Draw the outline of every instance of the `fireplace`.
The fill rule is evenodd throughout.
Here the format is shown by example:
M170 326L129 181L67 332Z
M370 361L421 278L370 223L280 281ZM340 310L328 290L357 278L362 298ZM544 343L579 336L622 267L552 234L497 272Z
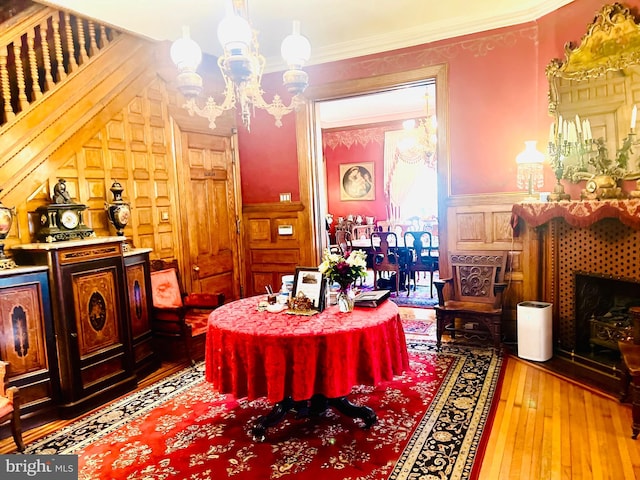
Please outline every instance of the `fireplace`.
M553 303L553 328L554 356L550 366L565 374L588 382L612 393L618 393L621 374L620 355L616 348L616 338L626 335L627 319L615 318L631 304L638 304L640 296L640 199L623 200L581 201L515 204L512 208L514 232L516 236L527 227L523 250L527 255L524 265L531 265L531 270L523 270L523 277L531 279L526 292L531 299Z
M616 366L620 360L618 341L630 337L632 333L632 323L628 308L640 305L640 282L584 272L575 272L575 343L574 354L588 357L595 362L608 366Z

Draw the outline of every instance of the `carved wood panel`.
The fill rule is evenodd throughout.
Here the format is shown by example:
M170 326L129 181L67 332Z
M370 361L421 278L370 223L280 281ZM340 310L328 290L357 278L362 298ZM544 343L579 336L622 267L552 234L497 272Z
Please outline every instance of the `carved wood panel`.
M280 288L283 275L294 274L296 266L316 266L314 265L301 265L302 252L305 236L302 221L303 210L300 204L292 203L288 204L253 205L244 209L243 216L245 242L247 253L246 267L247 275L246 281L247 289L246 295L251 295L263 293L267 284L276 289Z
M17 376L32 372L48 369L48 364L45 337L45 328L41 308L40 283L32 283L20 286L10 287L0 289L0 338L4 339L0 345L0 357L11 364L11 376Z
M150 328L149 315L147 304L147 296L146 281L144 265L143 264L131 265L126 267L129 306L132 334L134 339L145 333L149 332Z
M28 212L34 212L37 207L50 202L51 187L61 178L67 179L67 187L74 201L88 205L84 220L100 236L114 235L115 231L109 222L105 210L105 202L111 202L114 198L109 190L114 180L118 180L124 187L123 198L131 203L132 219L125 229L125 235L135 247L151 248L156 257L178 257L179 253L176 224L177 214L177 197L175 164L171 157L171 132L168 115L166 85L157 78L131 100L125 108L116 112L88 139L77 145L74 152L58 159L54 154L51 160L61 165L44 184L39 186L27 203ZM35 231L38 219L30 213L30 230ZM31 238L24 238L22 243L29 242Z
M109 269L99 272L79 272L71 276L73 293L79 354L81 358L85 357L104 348L121 343L116 312L116 288L115 269Z

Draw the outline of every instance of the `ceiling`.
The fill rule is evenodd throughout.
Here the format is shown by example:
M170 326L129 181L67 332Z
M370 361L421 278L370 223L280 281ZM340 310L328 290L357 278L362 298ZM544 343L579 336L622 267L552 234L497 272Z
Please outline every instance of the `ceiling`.
M257 30L261 53L266 57L268 70L281 69L282 65L279 50L282 39L291 32L292 20L301 21L301 33L310 40L312 47L311 64L315 64L401 48L534 20L574 0L378 0L374 2L370 0L247 0L250 23ZM70 0L42 1L38 2L56 6L103 21L125 30L156 40L174 40L181 36L183 24L190 27L192 37L206 53L218 56L221 52L216 33L217 25L224 15L226 0Z
M250 23L257 30L261 53L267 60L266 72L285 69L280 54L280 43L291 31L292 19L301 21L301 33L309 39L312 49L310 64L316 64L344 59L421 44L534 20L575 0L378 0L374 2L370 0L247 0ZM71 0L41 1L37 2L61 8L108 23L117 28L157 41L172 41L182 35L182 25L190 27L191 36L207 54L219 56L222 52L217 39L217 24L224 17L227 0ZM400 115L418 116L425 110L424 87L420 89L405 89L387 94L352 99L347 109L344 105L344 100L333 102L321 109L321 127L328 128L398 119Z

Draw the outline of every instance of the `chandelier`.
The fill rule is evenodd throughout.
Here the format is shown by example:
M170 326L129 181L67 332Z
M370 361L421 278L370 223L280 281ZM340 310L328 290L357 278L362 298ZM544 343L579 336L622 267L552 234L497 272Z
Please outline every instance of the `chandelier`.
M211 130L216 128L216 119L226 110L239 107L242 121L246 128L250 130L250 120L256 108L265 110L274 117L276 126L282 127L282 117L297 108L303 101L301 95L308 84L308 75L302 69L310 57L311 46L307 38L300 34L300 25L298 21L293 20L293 32L284 39L281 45L281 53L288 67L283 76L283 84L293 96L289 105L285 105L279 95L275 94L270 104L264 99L261 81L266 61L259 51L257 32L252 29L248 21L229 4L225 18L218 25L218 39L225 50L217 62L225 82L224 97L220 103L210 96L202 108L197 105L197 98L202 91L202 79L196 71L202 59L202 52L197 43L190 38L188 27L183 27L183 36L172 44L170 54L172 60L178 69L178 88L187 101L183 106L192 116L197 115L208 119Z
M435 154L437 147L437 121L435 115L430 115L426 118L421 118L417 120L411 119L403 122L403 128L405 132L402 139L397 143L396 154L399 160L409 164L423 163L428 166L433 167L436 161Z

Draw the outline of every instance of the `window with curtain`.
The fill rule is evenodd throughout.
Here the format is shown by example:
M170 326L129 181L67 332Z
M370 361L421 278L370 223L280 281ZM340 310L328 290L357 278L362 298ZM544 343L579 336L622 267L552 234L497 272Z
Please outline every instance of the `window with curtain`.
M389 131L385 132L384 149L384 185L387 202L388 218L392 220L400 219L404 220L416 217L425 220L436 219L438 213L437 176L435 140L424 126L428 120L422 122L418 128Z

